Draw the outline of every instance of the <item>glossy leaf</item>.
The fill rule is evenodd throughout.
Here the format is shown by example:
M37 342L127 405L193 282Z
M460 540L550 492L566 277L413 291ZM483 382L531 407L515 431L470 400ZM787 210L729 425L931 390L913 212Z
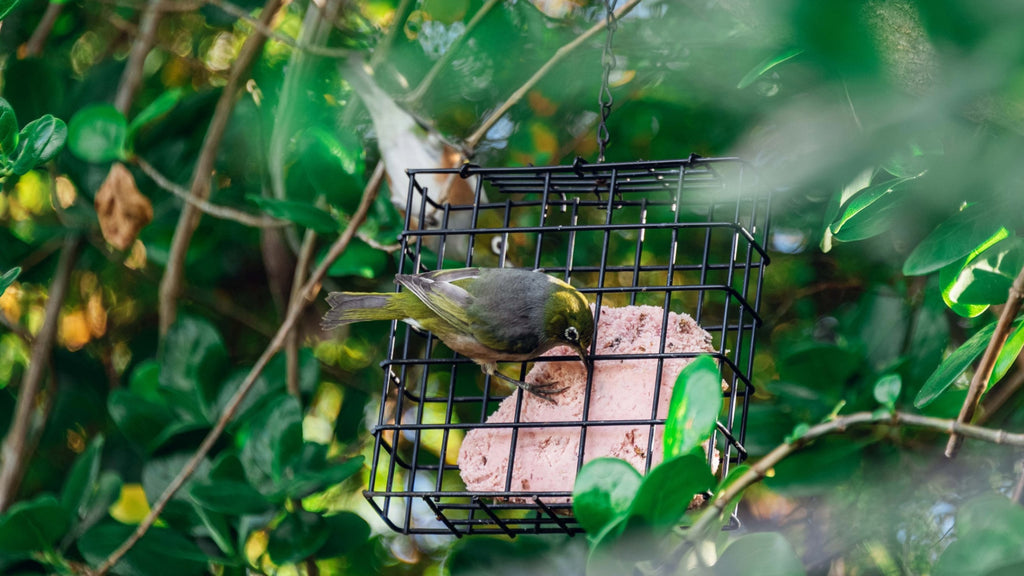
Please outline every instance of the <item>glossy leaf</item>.
M99 104L81 109L72 117L68 129L68 144L72 153L83 160L97 163L115 160L123 156L127 134L127 122L123 114L111 105Z
M257 204L262 211L271 216L292 222L301 226L309 228L319 233L329 234L337 232L339 227L338 222L327 212L308 203L273 199L255 195L248 195L247 199Z
M663 462L649 472L638 489L628 512L630 516L629 526L641 525L653 528L656 532L663 533L678 525L694 497L714 487L716 480L709 467L703 450L697 449Z
M314 555L327 541L330 536L329 528L323 517L317 514L303 511L299 511L285 517L270 533L267 550L272 561L278 565L293 563Z
M829 226L829 230L835 239L846 242L861 240L880 234L888 229L900 199L897 189L919 176L899 178L872 185L856 193L841 207L838 215Z
M973 204L958 212L939 225L923 240L916 247L907 258L903 266L903 273L907 275L923 275L940 269L966 256L980 246L993 244L996 238L1001 239L1007 237L1008 231L995 220L992 212Z
M361 517L353 512L342 511L336 514L324 517L325 526L328 533L328 537L324 544L317 552L317 558L333 558L343 556L357 550L369 537L371 532L369 524Z
M972 275L963 273L970 268L973 261L989 249L997 245L1007 237L1008 233L1005 229L1001 229L998 233L979 245L966 256L940 270L939 279L943 299L949 308L959 315L966 317L974 317L981 314L988 308L988 304L975 304L959 301L959 298L972 282Z
M914 401L914 406L920 408L929 404L950 387L953 383L984 351L995 330L996 322L992 322L977 332L951 354L938 366L919 391Z
M191 540L171 529L154 526L127 553L114 567L114 573L129 576L146 576L154 574L173 574L182 576L206 574L210 558ZM101 562L134 532L135 527L111 522L107 522L94 527L84 534L77 542L78 549L89 564L95 566Z
M63 536L68 526L68 518L65 510L54 496L47 494L34 499L15 502L0 518L0 552L23 554L31 552L42 552L51 550L55 542Z
M0 161L13 155L19 141L19 133L17 120L15 112L6 99L0 97ZM4 8L0 4L0 12Z
M611 458L597 458L584 465L577 476L573 492L573 512L582 527L590 534L596 535L620 517L625 517L628 513L630 505L642 482L642 477L631 465L622 460Z
M282 483L280 490L292 498L303 498L322 491L346 480L361 470L365 459L361 454L342 463L337 463L326 460L327 446L310 442L306 442L303 447L322 447L322 450L311 451L317 455L318 461L314 462L307 461L302 463L295 475ZM303 449L303 454L311 452Z
M0 275L0 296L2 296L8 287L12 285L21 272L21 267L15 267Z
M289 395L281 395L271 402L258 414L253 416L249 424L249 436L240 455L240 459L249 480L257 490L266 495L276 491L283 478L284 468L288 461L302 447L302 413L298 401Z
M1004 303L1009 295L1009 290L1014 280L1024 266L1024 239L1013 237L996 243L977 255L962 267L954 283L947 292L947 296L950 300L961 304L974 305L991 305Z
M666 460L689 452L697 447L709 437L714 428L723 402L722 397L721 376L716 363L712 357L704 355L697 358L681 370L674 387L665 426L664 439L664 453Z
M355 211L361 199L364 175L365 149L355 135L347 132L336 134L321 127L315 126L305 130L298 139L297 148L297 165L302 169L316 193L322 196L331 204L348 213Z
M19 151L17 159L12 169L15 174L25 174L30 170L54 158L63 147L67 137L67 127L63 121L48 114L31 122L22 129L19 138Z
M779 53L768 56L746 74L737 85L737 89L743 89L754 83L756 80L777 66L805 52L802 48L791 47Z
M101 457L105 438L101 435L93 439L85 450L79 455L65 481L61 496L61 505L67 512L70 519L74 521L84 516L87 511L87 506L95 490L99 475Z
M1014 364L1024 347L1024 321L1018 321L1008 336L996 359L988 384L989 389L994 384L1002 379Z
M172 409L164 403L146 399L130 390L124 389L116 389L108 396L107 409L113 421L121 432L130 442L141 450L149 451L157 447L156 439L161 435L165 429L175 422L176 417Z
M20 0L0 0L0 21L9 14L19 4Z
M781 534L773 532L764 532L744 535L736 539L726 548L713 567L713 573L717 576L731 576L741 574L757 574L761 576L800 576L806 574L802 563L791 545Z

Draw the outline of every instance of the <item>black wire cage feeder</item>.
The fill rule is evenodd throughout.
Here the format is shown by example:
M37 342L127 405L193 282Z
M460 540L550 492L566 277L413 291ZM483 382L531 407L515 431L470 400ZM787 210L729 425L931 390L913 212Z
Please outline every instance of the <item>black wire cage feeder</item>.
M594 306L599 342L602 312L617 307L646 305L659 308L660 340L655 349L625 354L592 353L597 373L604 363L657 362L654 377L661 381L663 364L701 354L665 345L669 313L687 313L709 336L707 349L722 370L723 408L706 454L720 478L746 457L747 409L754 390L751 380L756 334L762 323L758 311L767 255L770 197L751 168L738 158L691 158L680 160L588 164L578 161L570 166L409 170L410 186L398 268L402 275L462 266L538 268L577 287ZM660 456L656 433L666 422L659 414L658 382L643 417L588 417L591 380L587 380L582 416L559 421L535 422L522 417L523 396L497 378L485 376L474 362L451 351L437 338L396 321L392 326L388 357L382 364L384 375L382 402L375 425L369 484L364 495L390 528L405 534L573 534L583 531L571 512L571 484L560 490L539 490L513 481L513 467L524 458L517 438L536 430L557 430L579 442L568 473L572 478L592 455L584 456L588 433L593 439L601 428L625 427L645 431L646 450L640 450L639 471L651 470ZM469 490L462 481L459 450L468 433L481 429L509 435L497 490ZM436 204L426 185L461 179L475 191L472 205ZM501 364L502 372L524 379L530 367L551 361L572 362L571 357L547 356L530 362ZM487 421L506 397L515 404L508 422ZM433 213L435 227L417 225L428 221Z

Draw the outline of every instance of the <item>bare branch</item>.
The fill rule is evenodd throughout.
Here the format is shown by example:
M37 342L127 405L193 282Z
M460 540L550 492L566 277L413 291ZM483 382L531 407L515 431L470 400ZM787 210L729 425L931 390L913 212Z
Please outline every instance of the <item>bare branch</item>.
M559 48L553 56L540 68L484 121L476 131L468 138L466 145L469 150L473 150L486 135L493 125L517 103L550 71L567 56L608 25L606 19L596 24L575 39ZM638 5L641 0L630 0L615 11L615 20L620 19Z
M377 241L364 232L361 231L357 233L357 238L364 242L372 248L383 251L389 254L396 252L401 249L401 244L397 243L389 244L382 244Z
M122 114L127 115L138 89L142 82L145 61L155 41L158 25L163 13L162 6L164 0L150 0L142 14L139 29L139 34L133 43L129 57L121 77L120 84L115 99L114 105Z
M42 18L30 38L25 45L25 57L32 58L41 55L44 47L53 27L63 8L64 3L60 2L49 2Z
M247 226L261 228L275 228L287 226L289 222L268 216L258 216L236 209L212 203L206 200L191 196L188 190L169 180L147 161L141 157L135 155L134 159L137 165L161 188L173 194L202 212L214 217L235 222Z
M196 471L200 463L208 454L238 410L243 401L272 357L280 350L302 311L316 291L328 268L345 250L368 214L383 178L384 166L379 162L364 191L362 200L347 227L330 248L327 255L303 286L300 292L302 297L293 299L283 322L269 344L225 407L217 422L204 439L199 448L156 501L150 511L128 539L105 559L91 575L103 576L145 535L173 497Z
M65 240L55 274L47 295L43 324L32 346L28 369L19 389L14 418L2 447L3 465L0 469L0 513L6 511L14 500L21 479L26 457L25 445L28 435L33 411L57 332L58 321L72 272L81 248L81 235L71 232Z
M301 38L297 41L286 35L272 29L265 23L258 19L254 18L245 10L225 0L205 0L203 2L216 6L225 12L242 20L252 26L254 30L265 36L295 49L320 56L334 58L344 58L352 54L351 50L340 48L332 48L320 45L308 43ZM315 9L315 5L311 4L310 9Z
M210 193L210 180L216 156L242 81L266 40L265 36L257 32L247 38L231 71L227 84L224 88L216 105L215 111L205 135L202 148L194 168L190 195L201 200L207 199ZM178 300L184 275L184 261L191 238L200 218L201 212L191 204L187 204L182 211L174 234L165 272L160 284L159 301L160 334L166 334L176 317ZM266 0L260 20L268 26L282 5L282 0Z
M295 300L303 297L302 288L305 281L305 275L311 261L316 243L316 233L311 230L307 230L300 250L294 273L291 294L289 300L289 307L293 306ZM286 383L288 392L297 399L301 399L299 380L298 351L298 331L293 329L289 332L286 345Z
M1022 269L1010 287L1007 301L1000 315L994 332L970 383L967 394L957 419L958 423L965 424L971 421L986 388L999 354L1006 342L1014 320L1024 301L1024 269ZM947 458L955 457L962 443L962 439L957 433L953 433L948 440L945 452Z

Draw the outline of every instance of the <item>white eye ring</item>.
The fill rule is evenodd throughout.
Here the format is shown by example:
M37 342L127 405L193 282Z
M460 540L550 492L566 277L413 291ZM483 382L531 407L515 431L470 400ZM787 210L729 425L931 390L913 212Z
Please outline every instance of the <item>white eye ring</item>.
M579 342L579 334L576 328L571 326L565 330L564 335L567 341L572 342Z

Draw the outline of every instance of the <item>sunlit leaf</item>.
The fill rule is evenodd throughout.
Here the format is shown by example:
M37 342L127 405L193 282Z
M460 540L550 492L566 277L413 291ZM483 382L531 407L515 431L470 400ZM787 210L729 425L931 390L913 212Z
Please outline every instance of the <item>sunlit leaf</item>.
M677 378L673 391L664 432L664 455L667 460L686 453L697 447L709 437L715 426L722 403L721 377L717 365L712 357L703 355L684 367Z
M754 83L756 80L775 67L801 54L805 51L800 48L791 47L779 53L768 56L746 74L737 85L737 89L743 89Z
M0 296L3 295L7 288L11 286L21 272L21 267L15 267L0 275Z
M989 246L994 243L993 238L1000 239L1008 237L1008 231L995 220L992 212L973 204L958 212L936 227L909 255L903 266L903 273L907 275L921 275L935 271L966 256L980 246Z
M920 177L918 176L898 178L870 186L858 192L840 208L840 212L830 225L829 229L835 239L840 241L849 242L866 239L888 230L902 196L895 192L906 183Z
M949 387L984 351L995 330L996 322L993 322L981 329L942 362L924 384L914 400L915 407L921 408L933 401Z
M884 406L889 408L893 408L899 397L902 385L902 381L899 374L886 374L876 381L873 390L874 396L877 401Z
M985 311L990 304L980 304L968 302L960 302L960 298L971 285L974 279L972 263L988 250L1000 244L1008 236L1008 232L1001 228L997 233L981 244L976 247L966 256L942 268L939 274L939 279L943 300L952 311L964 317L975 317Z
M31 122L22 129L19 136L18 156L12 169L15 174L24 174L39 165L49 161L61 150L67 138L68 130L63 121L48 114Z
M1009 296L1009 290L1014 280L1024 266L1024 239L1013 237L996 243L972 259L961 268L956 280L947 292L949 299L959 304L978 305L989 305L1005 303Z
M1021 352L1024 347L1024 321L1018 321L1015 328L1011 332L1008 337L996 359L988 384L989 389L994 384L1003 378L1016 361Z
M700 448L663 462L651 470L643 480L632 502L628 513L630 517L629 526L640 525L648 526L659 532L664 532L678 525L694 497L714 487L716 480L708 465L706 456Z

